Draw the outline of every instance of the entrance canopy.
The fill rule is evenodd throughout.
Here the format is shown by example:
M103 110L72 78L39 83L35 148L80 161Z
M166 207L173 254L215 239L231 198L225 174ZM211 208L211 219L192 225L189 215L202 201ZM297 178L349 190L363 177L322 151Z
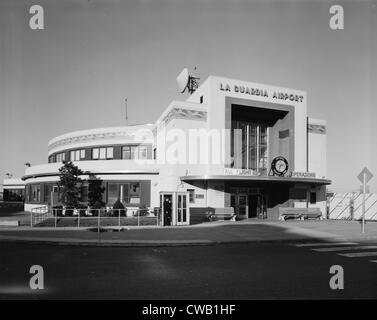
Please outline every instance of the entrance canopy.
M189 182L192 181L242 181L247 182L247 181L251 182L274 183L281 183L298 184L303 183L301 184L322 185L327 185L331 184L331 180L326 179L308 178L289 177L267 176L254 176L246 175L248 176L232 175L203 175L201 176L197 175L195 176L184 176L180 177L181 181Z

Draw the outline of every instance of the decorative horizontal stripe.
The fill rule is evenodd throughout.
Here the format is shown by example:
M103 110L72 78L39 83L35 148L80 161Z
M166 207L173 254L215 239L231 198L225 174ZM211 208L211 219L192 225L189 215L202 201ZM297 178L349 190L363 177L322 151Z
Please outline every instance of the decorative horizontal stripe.
M8 189L21 188L25 186L22 184L19 184L15 185L3 185L3 189Z
M167 115L163 118L162 123L166 126L171 120L176 119L194 120L205 121L207 120L207 112L205 111L200 111L188 109L178 108L172 108Z
M84 171L83 175L88 175L89 173L97 175L132 175L136 174L143 175L159 175L159 171L154 171L148 172L144 171L142 172L138 171L132 172L108 172L88 171L88 174ZM48 177L59 177L59 173L38 173L34 174L24 175L21 180L26 180L31 178Z
M311 133L322 134L326 134L326 126L324 125L312 124L308 124L308 132Z
M136 133L132 132L124 132L121 131L119 132L99 133L76 136L62 139L57 141L53 143L48 146L48 151L49 151L57 147L79 142L87 142L105 140L122 138L127 137L134 137Z

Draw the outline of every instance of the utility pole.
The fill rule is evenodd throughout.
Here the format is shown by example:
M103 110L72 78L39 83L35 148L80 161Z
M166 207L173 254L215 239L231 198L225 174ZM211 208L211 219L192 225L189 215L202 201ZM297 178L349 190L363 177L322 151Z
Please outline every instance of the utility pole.
M365 202L366 184L366 173L364 170L363 175L363 192L362 209L362 233L365 233Z

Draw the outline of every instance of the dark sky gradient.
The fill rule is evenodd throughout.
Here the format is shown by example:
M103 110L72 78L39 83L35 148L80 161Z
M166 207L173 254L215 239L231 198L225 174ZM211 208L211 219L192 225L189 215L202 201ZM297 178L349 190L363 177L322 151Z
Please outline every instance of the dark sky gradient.
M299 89L307 90L309 116L328 120L328 177L333 180L332 190L351 191L360 187L356 177L363 166L368 166L376 174L371 190L377 192L377 149L374 139L377 135L376 123L377 115L375 97L377 86L377 5L376 1L329 2L325 1L161 1L50 1L0 0L0 180L7 171L22 177L25 162L36 164L47 162L47 142L53 137L70 131L90 128L125 125L124 98L129 98L129 123L154 122L172 99L185 99L177 91L175 78L184 66L192 68L197 65L202 79L214 75ZM334 3L343 5L345 13L345 30L334 31L329 28L329 7ZM43 5L45 12L45 30L34 31L29 28L29 9L32 4Z

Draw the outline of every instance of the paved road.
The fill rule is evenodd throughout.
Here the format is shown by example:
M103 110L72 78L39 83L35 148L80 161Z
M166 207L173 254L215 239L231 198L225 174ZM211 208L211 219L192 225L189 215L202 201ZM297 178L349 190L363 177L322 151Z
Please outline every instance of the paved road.
M311 245L307 243L254 243L183 247L137 248L105 247L88 247L0 243L0 298L28 298L32 299L47 298L75 298L85 299L106 298L133 299L307 299L377 298L377 262L372 262L377 256L357 256L352 257L338 255L361 252L377 252L371 248L361 248L365 243L326 244L322 245L317 241ZM29 289L29 267L34 264L43 265L45 274L45 289L37 291ZM329 286L330 270L331 265L341 265L344 269L344 290L331 290ZM329 251L313 250L322 248L336 248Z

